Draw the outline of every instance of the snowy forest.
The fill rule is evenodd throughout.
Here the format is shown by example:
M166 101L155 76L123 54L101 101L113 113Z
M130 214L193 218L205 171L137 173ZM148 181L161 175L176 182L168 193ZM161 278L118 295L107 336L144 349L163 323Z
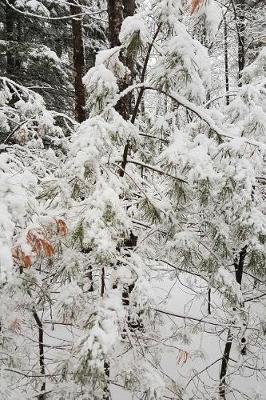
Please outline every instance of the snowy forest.
M0 400L266 400L266 56L266 0L0 0Z

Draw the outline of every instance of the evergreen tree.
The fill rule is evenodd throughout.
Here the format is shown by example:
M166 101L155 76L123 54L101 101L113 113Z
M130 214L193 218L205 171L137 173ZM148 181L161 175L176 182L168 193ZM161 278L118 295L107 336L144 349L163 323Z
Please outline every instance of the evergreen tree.
M265 49L258 46L256 53L241 53L247 42L248 0L239 22L235 3L230 3L226 12L228 82L234 82L234 96L223 105L224 85L210 80L219 73L224 80L224 55L212 66L211 59L219 49L225 12L221 9L218 24L212 13L219 8L216 3L194 0L188 6L177 0L150 0L136 7L135 1L111 0L107 2L5 2L3 14L13 22L2 27L10 34L3 42L5 57L0 92L0 130L2 139L0 158L1 201L0 228L1 307L0 311L1 399L37 398L43 400L92 400L130 397L148 399L260 399L259 391L243 383L250 372L254 373L253 382L259 382L264 372L265 320L265 152L266 115L265 82L266 60ZM29 65L39 68L38 62L31 61L22 68L27 53L45 46L49 54L55 44L49 39L62 24L74 38L74 47L69 43L59 56L61 45L57 48L56 69L65 55L68 68L74 55L76 78L76 122L67 106L56 110L57 96L46 108L44 98L30 87L34 81ZM39 30L48 29L44 44L36 34L36 42L28 40L26 51L17 36L20 19L38 22ZM110 47L105 46L105 30L108 16ZM231 32L230 27L241 22L242 30ZM9 44L18 42L19 52L11 51ZM72 79L65 76L63 87L67 88ZM23 23L23 38L31 26ZM179 302L184 302L189 301L182 313ZM43 80L38 78L33 85L39 86ZM43 76L50 78L45 65ZM62 42L65 32L58 39L57 45ZM220 32L215 43L215 29ZM239 68L231 69L233 62Z

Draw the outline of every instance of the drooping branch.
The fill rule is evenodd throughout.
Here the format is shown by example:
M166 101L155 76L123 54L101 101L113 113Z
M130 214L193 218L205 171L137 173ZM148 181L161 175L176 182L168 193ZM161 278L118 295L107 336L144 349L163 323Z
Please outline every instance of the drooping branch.
M162 314L169 315L169 316L179 318L185 320L190 320L196 322L205 324L218 327L232 329L237 329L241 331L242 327L238 325L230 324L215 322L204 319L206 317L199 318L187 315L177 314L179 313L174 313L169 311L156 308L153 309L153 310ZM256 332L260 332L262 331L258 328L254 327L247 327L247 330L250 330Z
M133 90L140 88L144 88L144 90L148 90L157 92L164 95L168 97L172 100L193 113L207 124L214 133L222 140L225 138L232 139L236 139L237 137L232 136L228 134L216 124L214 120L206 113L204 109L194 104L188 100L184 97L176 93L169 93L164 90L163 89L140 83L140 84L133 85L129 87L119 94L114 103L109 105L102 113L103 114L109 111L110 108L114 107L118 100L124 96L129 92ZM266 145L263 143L255 140L245 139L246 143L261 149L266 149Z
M163 175L187 184L188 183L183 177L179 177L174 175L172 175L156 167L142 162L138 160L130 159L124 160L123 158L122 163L122 164L126 162L127 163L129 163L137 165L150 170L159 174L159 175Z

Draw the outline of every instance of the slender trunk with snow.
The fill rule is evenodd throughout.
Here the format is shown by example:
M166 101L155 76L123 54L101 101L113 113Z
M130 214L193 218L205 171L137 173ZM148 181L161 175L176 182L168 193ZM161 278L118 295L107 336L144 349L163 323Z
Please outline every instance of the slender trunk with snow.
M220 373L219 393L219 399L221 400L225 400L226 398L226 378L228 370L228 364L232 345L233 337L231 332L229 328L227 338L225 346L223 355L221 368Z
M229 71L228 52L228 36L227 21L225 15L224 17L224 57L225 75L225 83L226 101L226 105L229 105L230 101L229 96Z
M231 347L232 349L233 336L229 328L223 355L221 368L220 373L219 395L221 400L226 400L226 390L225 392L226 384L226 378L228 371L228 365L230 357ZM238 255L240 256L236 258L234 262L236 282L241 286L243 276L244 268L244 262L246 257L247 251L247 246L245 246ZM246 340L244 336L241 339L241 343L243 346L241 352L242 356L246 354Z
M109 32L109 37L110 47L112 48L120 45L119 35L124 18L125 18L134 14L136 7L135 0L108 0L108 10ZM121 92L131 84L132 84L134 72L134 61L131 53L124 54L124 52L120 52L120 58L124 65L127 66L130 72L130 76L125 76L119 83L119 88ZM118 112L122 115L125 120L129 119L132 112L132 97L133 95L131 91L130 93L120 99L118 103L116 108Z
M238 85L241 86L241 82L240 81L245 64L245 0L237 0L232 2L235 16L237 34L238 54ZM225 400L225 383L229 358L232 345L233 338L231 333L229 329L227 340L225 345L224 352L220 374L220 380L219 391L220 399ZM226 19L224 17L224 41L225 63L225 70L226 92L226 104L229 104L229 98L228 91L229 93L228 60L228 39ZM241 285L243 274L244 263L247 251L246 245L240 252L238 258L234 262L236 282ZM246 346L244 345L241 352L244 356L246 352ZM245 339L243 336L240 342L245 343Z

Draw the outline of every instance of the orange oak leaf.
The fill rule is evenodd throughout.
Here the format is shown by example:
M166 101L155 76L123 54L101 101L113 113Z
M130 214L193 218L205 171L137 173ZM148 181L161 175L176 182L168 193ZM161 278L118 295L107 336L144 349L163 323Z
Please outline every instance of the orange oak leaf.
M31 267L33 262L32 257L31 255L25 254L20 245L19 245L12 248L12 255L15 262L20 264L23 268L28 269Z
M52 243L46 239L44 237L41 231L37 231L37 230L32 229L28 231L27 236L27 242L31 245L32 249L37 255L41 255L43 253L48 257L54 256L55 255L55 251L54 247Z
M62 219L58 219L57 221L56 219L57 229L58 233L63 236L66 236L68 232L68 228L66 224Z
M205 4L206 0L192 0L191 3L191 14L193 14L199 11L204 4Z

